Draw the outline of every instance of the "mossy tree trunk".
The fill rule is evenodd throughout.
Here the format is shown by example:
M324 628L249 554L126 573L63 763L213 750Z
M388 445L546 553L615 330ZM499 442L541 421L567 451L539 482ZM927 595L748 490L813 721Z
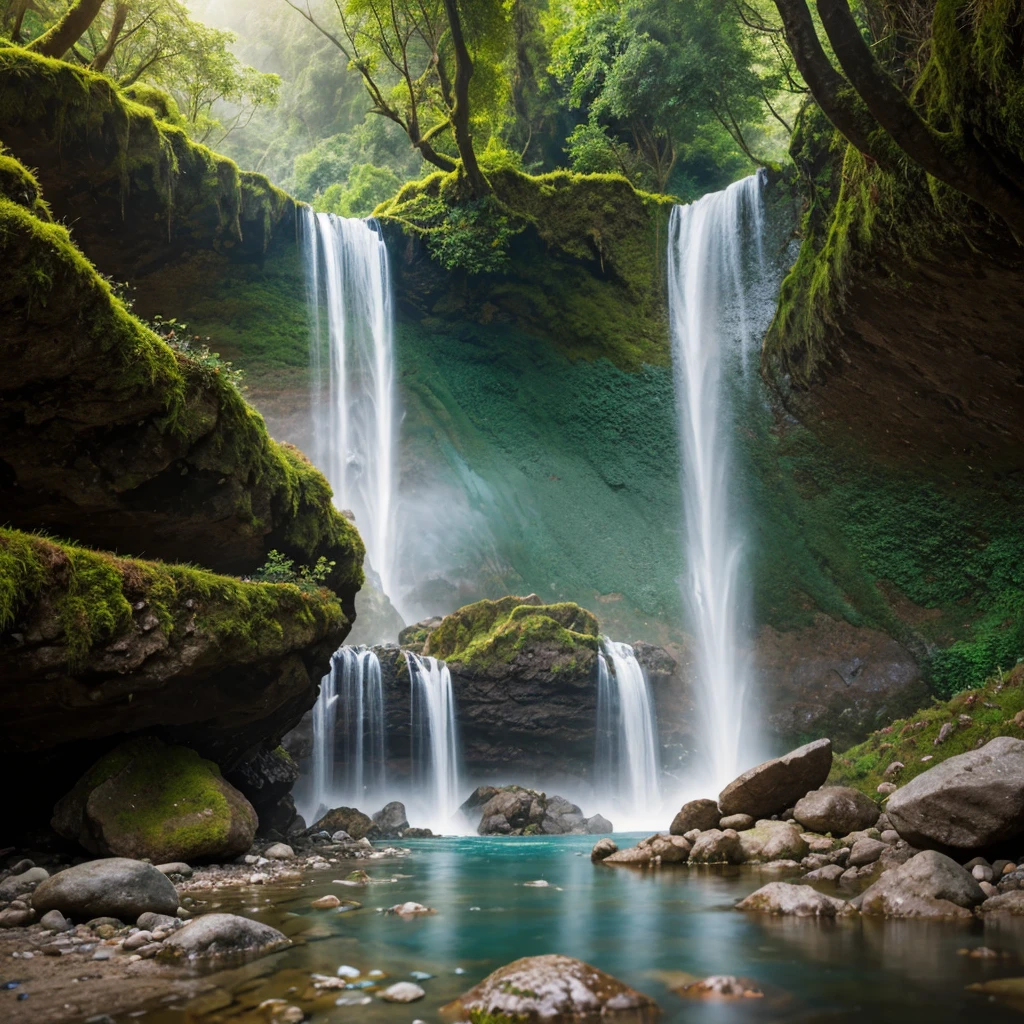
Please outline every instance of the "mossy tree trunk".
M444 0L444 6L449 25L455 55L454 104L450 113L455 142L462 160L463 169L473 197L477 198L490 192L490 187L479 166L473 147L470 120L469 87L473 72L473 64L465 39L457 0Z
M62 58L89 28L99 13L105 0L78 0L61 19L45 33L29 44L28 49L47 57Z

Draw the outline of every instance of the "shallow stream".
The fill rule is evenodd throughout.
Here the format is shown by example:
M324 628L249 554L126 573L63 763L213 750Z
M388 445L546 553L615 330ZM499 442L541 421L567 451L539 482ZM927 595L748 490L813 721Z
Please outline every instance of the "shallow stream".
M961 925L906 921L773 919L734 911L734 902L767 881L781 878L750 868L668 868L646 872L591 864L588 856L594 838L584 837L464 838L412 841L407 859L369 862L368 873L379 882L357 888L334 883L350 870L344 864L297 889L255 887L216 894L197 909L240 912L281 928L303 941L285 951L209 978L218 986L187 1006L152 1007L140 1020L160 1024L252 1020L253 1008L265 999L282 998L303 1008L314 1024L354 1021L384 1024L440 1021L439 1008L500 966L522 956L557 952L583 959L657 999L665 1022L899 1022L1020 1021L1020 1011L964 989L971 982L1024 975L1024 920ZM425 971L426 998L410 1005L389 1005L376 998L373 989L314 992L310 973L335 976L340 965L387 974L383 986ZM672 987L713 974L733 974L755 981L766 997L727 1003L697 1002L674 994ZM410 899L436 909L435 915L406 919L376 911ZM364 905L346 913L310 909L310 901L329 892ZM957 951L983 945L1011 954L1002 959L974 960ZM336 1005L336 999L370 998L364 1005ZM536 879L548 882L547 888L524 885ZM616 836L621 847L635 840Z

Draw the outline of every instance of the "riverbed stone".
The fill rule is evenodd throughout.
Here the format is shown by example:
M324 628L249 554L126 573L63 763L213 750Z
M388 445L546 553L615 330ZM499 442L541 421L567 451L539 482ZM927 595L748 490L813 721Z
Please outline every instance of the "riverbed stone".
M649 997L634 990L617 979L579 960L555 954L519 959L497 970L454 1002L443 1008L443 1012L460 1014L459 1019L482 1017L501 1022L526 1021L543 1021L552 1024L612 1017L619 1013L645 1018L657 1014L657 1004Z
M354 841L364 838L374 822L369 816L355 808L349 807L338 807L328 811L307 830L307 834L313 834L323 831L333 836L337 832L341 831L346 832Z
M1003 914L1015 916L1024 916L1024 890L1017 889L1003 892L986 899L981 905L981 909L984 914Z
M708 799L697 799L685 803L674 817L669 830L672 835L683 836L690 830L695 828L703 831L719 828L722 815L716 801Z
M592 862L599 862L618 852L618 845L610 838L606 837L599 840L593 847L590 855Z
M0 884L0 901L10 901L33 890L40 883L49 877L49 873L46 869L32 865L30 861L26 861L28 867L9 876ZM15 867L22 867L21 863Z
M787 916L832 918L847 916L855 913L854 908L844 900L821 893L806 885L778 882L771 882L760 888L737 904L737 909L743 911Z
M728 863L737 864L742 863L743 855L739 834L732 830L711 829L700 833L690 850L689 859L691 863L705 864L716 863Z
M207 957L236 953L263 955L290 944L290 940L280 932L265 924L237 915L225 913L205 914L190 921L163 942L165 949L172 955L192 958Z
M904 863L886 871L856 900L863 915L891 917L959 918L969 919L973 916L972 908L984 902L985 894L971 874L949 857L936 851L928 850L919 853Z
M754 828L738 833L743 862L765 862L781 860L800 860L808 853L809 847L797 827L786 822L763 819L758 821Z
M746 814L735 814L722 817L717 826L722 829L732 829L739 832L751 829L755 826L755 820L753 816Z
M424 989L415 983L403 981L393 984L380 993L380 998L386 1002L406 1004L417 1001L425 997L426 993Z
M854 831L868 828L874 825L879 815L879 808L867 795L851 787L835 786L822 788L808 793L797 802L794 809L794 817L806 830L821 834L830 833L835 836L841 836Z
M72 926L59 910L54 909L46 912L40 919L40 923L42 927L51 931L60 932L67 930Z
M850 867L860 867L872 864L879 859L883 852L889 850L889 845L883 841L868 838L864 838L856 841L851 848L849 857L847 862Z
M372 816L372 824L365 835L372 841L386 839L394 839L401 838L405 831L410 826L405 806L401 801L391 801Z
M179 907L178 894L172 882L150 864L126 858L107 858L85 862L61 871L42 882L32 895L32 905L39 914L55 909L74 920L87 920L101 916L108 916L131 922L147 911L173 915Z
M939 846L966 850L983 849L1020 834L1024 829L1024 740L1000 735L981 747L949 758L914 778L891 795L885 810L893 828L908 842L919 847Z
M743 813L759 818L768 818L791 806L805 794L820 787L828 777L832 761L832 748L830 739L820 739L749 769L728 785L720 794L718 803L723 815Z

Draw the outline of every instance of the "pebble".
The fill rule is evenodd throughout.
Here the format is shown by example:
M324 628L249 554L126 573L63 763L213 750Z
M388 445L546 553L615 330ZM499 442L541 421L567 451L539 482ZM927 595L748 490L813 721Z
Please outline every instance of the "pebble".
M466 973L466 969L460 967L459 968L455 968L453 973L457 975L462 975Z
M529 881L523 883L524 886L529 887L547 887L551 884L542 878L537 880Z
M153 934L148 931L142 930L136 932L128 937L123 944L123 948L130 951L136 950L148 944L153 941Z
M311 907L317 909L333 909L341 906L341 900L336 896L332 894L328 894L311 902Z
M434 976L426 972L420 971L410 971L410 977L417 981L421 981L428 980L434 977Z
M368 972L368 977L373 978L381 978L386 976L384 972L378 969L375 969Z
M399 982L390 986L380 994L380 998L386 1002L399 1003L409 1003L424 998L426 994L425 990L412 982Z
M364 1006L372 1003L372 998L368 996L353 995L344 995L335 1000L335 1006Z
M111 959L114 954L113 950L109 948L102 948L97 950L92 956L92 960L97 961L103 961Z
M62 932L67 930L70 926L63 914L58 910L54 909L49 911L43 915L40 921L43 927L51 931Z
M991 882L993 875L992 868L986 865L976 864L972 869L972 875L977 881Z
M360 976L361 972L357 969L349 965L342 965L338 967L336 974L340 977L349 978L355 978Z

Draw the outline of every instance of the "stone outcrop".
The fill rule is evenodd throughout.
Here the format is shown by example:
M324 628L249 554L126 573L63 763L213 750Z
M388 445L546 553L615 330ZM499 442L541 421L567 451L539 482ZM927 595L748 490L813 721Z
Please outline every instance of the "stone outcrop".
M951 757L913 779L890 796L885 813L900 836L915 846L940 846L967 850L984 848L1024 832L1024 740L1001 735L976 750Z
M832 761L831 740L820 739L798 748L781 757L770 760L748 770L727 786L719 796L719 807L724 815L743 813L758 818L766 818L791 806L804 795L822 785L828 776Z
M671 834L682 836L694 828L703 831L719 827L722 815L715 800L705 799L698 799L687 802L674 817L669 830Z
M634 847L619 851L615 849L609 854L603 852L607 847L602 848L601 857L595 857L600 843L592 850L591 860L601 859L605 864L650 867L673 864L683 864L688 860L692 844L682 836L670 834L656 834L642 840ZM602 840L601 843L610 843L610 840Z
M595 1019L614 1019L617 1014L643 1019L657 1015L657 1007L652 999L632 989L613 977L581 961L561 955L545 955L523 958L498 969L443 1010L464 1019L477 1016L498 1022L544 1021L556 1024Z
M248 800L223 778L217 766L184 747L166 746L158 738L137 738L121 744L90 767L72 791L57 803L52 824L55 831L97 855L145 859L157 864L172 862L228 861L248 851L255 835L258 816Z
M610 822L598 815L587 818L578 806L558 795L548 796L541 792L514 785L500 788L481 786L465 801L459 811L469 819L479 816L478 833L482 835L524 835L599 834L612 831Z

